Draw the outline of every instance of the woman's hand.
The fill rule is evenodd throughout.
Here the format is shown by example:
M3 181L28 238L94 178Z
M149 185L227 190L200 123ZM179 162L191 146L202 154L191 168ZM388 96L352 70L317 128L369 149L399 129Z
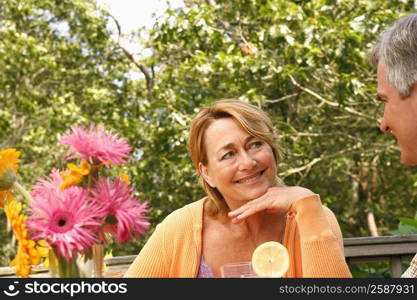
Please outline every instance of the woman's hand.
M260 197L249 202L234 210L229 212L228 215L232 220L233 223L239 223L248 217L262 211L266 211L272 213L280 211L288 211L293 202L299 199L307 197L316 194L311 191L305 188L296 186L291 187L287 186L281 187L273 187L269 188L265 194Z

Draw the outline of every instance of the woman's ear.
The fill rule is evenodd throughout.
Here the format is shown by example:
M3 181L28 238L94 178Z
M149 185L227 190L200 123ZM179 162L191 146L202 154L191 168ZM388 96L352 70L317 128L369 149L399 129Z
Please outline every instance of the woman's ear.
M205 181L213 188L215 188L215 186L211 179L211 178L208 173L208 169L203 163L199 162L198 169L199 167L199 171Z

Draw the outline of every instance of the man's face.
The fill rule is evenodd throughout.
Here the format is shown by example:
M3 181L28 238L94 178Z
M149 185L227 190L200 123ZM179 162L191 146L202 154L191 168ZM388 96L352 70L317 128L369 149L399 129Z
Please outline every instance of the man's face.
M391 133L396 137L401 153L401 160L404 164L411 165L417 165L417 82L412 88L410 95L407 98L401 99L397 89L387 81L385 66L380 63L377 69L378 95L378 99L384 103L384 113L380 128L384 133Z

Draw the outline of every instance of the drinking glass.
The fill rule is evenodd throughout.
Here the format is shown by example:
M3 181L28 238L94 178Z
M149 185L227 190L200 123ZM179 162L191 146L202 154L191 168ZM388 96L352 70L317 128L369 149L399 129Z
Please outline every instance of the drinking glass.
M253 271L251 262L237 262L233 263L228 263L221 266L221 277L224 278L254 278L258 277L254 271Z

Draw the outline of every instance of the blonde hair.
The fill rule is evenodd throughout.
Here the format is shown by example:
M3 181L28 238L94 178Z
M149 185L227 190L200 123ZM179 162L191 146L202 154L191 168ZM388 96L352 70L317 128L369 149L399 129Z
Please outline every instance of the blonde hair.
M262 110L255 106L238 100L218 100L211 105L201 108L198 113L191 122L188 140L188 149L200 183L203 187L208 196L209 200L207 207L210 215L226 214L229 209L222 195L217 189L210 186L202 177L199 170L199 162L206 166L208 162L207 152L204 141L205 139L205 132L214 121L224 118L230 118L237 122L240 127L251 135L264 141L271 147L277 165L281 157L281 152L278 146L278 137L275 132L274 128L270 119ZM282 181L277 176L277 185L283 185Z

